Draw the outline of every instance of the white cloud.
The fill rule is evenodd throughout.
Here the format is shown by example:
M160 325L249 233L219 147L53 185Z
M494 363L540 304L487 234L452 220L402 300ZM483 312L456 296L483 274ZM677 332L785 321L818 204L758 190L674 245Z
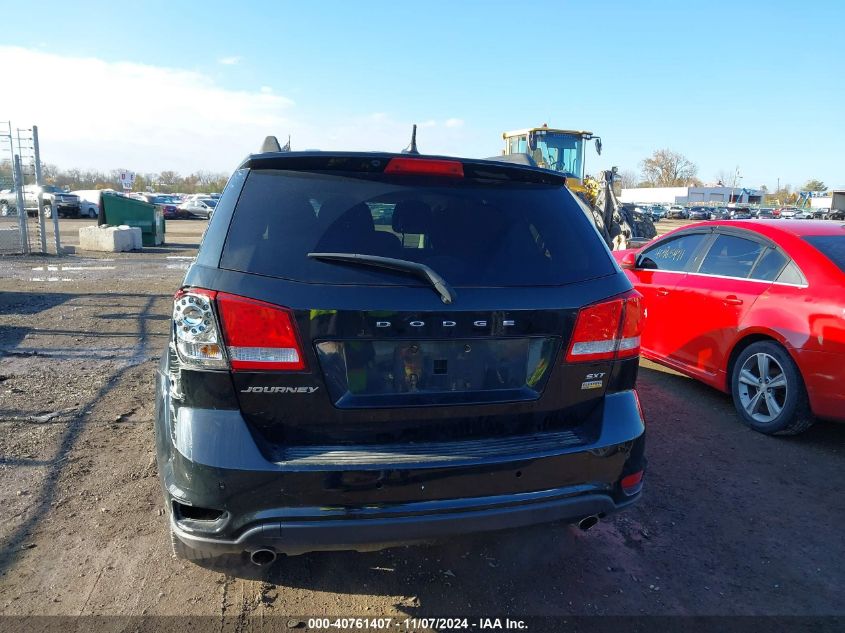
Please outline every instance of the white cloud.
M289 129L289 114L294 102L280 95L222 88L209 77L198 72L126 62L108 62L94 58L65 57L45 52L14 47L0 46L0 62L5 83L15 87L15 98L3 99L3 116L19 128L38 124L44 161L67 167L124 167L139 170L177 169L187 171L201 168L230 169L235 162L258 147L266 134ZM54 98L45 98L44 80L53 77L66 88L56 93Z
M0 46L0 64L5 85L14 86L14 98L4 99L1 108L4 120L11 120L15 127L39 126L43 161L65 168L126 168L140 172L173 169L187 174L197 170L231 171L244 156L258 149L265 136L272 133L285 140L290 133L293 149L317 148L327 150L400 151L410 141L412 120L386 112L357 113L340 104L336 112L315 111L312 103L303 103L301 108L266 85L253 90L226 89L209 76L195 71L81 57L68 57L33 49ZM431 154L472 155L471 147L497 146L495 134L470 131L451 120L423 120L417 133L420 150ZM51 99L43 97L44 78L57 77L67 89Z
M417 141L420 151L424 153L464 156L472 155L468 147L469 143L464 130L450 129L434 120L416 121L408 119L400 120L386 113L381 112L362 116L352 116L344 115L335 119L327 125L319 126L303 123L293 135L293 149L300 149L306 147L317 147L321 149L359 151L399 151L409 144L411 137L412 125L416 122L418 126Z
M464 121L459 118L450 118L445 121L445 126L449 128L458 128L464 126Z
M218 63L224 65L237 65L242 61L242 57L238 56L229 56L223 57L218 59Z

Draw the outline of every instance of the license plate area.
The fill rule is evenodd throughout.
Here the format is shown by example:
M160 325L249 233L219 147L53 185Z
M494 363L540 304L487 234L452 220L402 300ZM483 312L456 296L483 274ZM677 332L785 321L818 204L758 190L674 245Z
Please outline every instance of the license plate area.
M449 340L377 340L325 341L317 343L316 349L329 391L336 405L343 408L421 406L434 404L479 403L536 399L541 393L557 350L557 339L550 337L523 337L518 338Z

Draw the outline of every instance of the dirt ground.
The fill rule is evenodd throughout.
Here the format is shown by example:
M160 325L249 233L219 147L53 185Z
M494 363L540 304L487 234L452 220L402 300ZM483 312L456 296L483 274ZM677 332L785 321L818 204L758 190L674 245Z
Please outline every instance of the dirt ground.
M558 525L458 538L440 544L367 553L320 553L286 559L265 570L232 557L208 568L172 560L153 453L153 375L167 337L170 302L199 240L203 222L168 224L170 246L132 254L0 258L0 553L0 613L11 615L207 615L220 620L219 630L243 630L244 617L329 615L377 617L596 615L845 615L842 475L845 426L820 422L799 438L769 438L742 427L727 396L644 361L639 384L647 421L649 467L644 498L637 506L603 522L589 532Z

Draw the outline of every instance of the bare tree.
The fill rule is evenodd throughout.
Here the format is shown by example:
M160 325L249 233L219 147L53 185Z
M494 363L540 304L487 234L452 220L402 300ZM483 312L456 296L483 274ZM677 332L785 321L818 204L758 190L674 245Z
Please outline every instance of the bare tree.
M691 184L695 179L697 172L697 166L681 154L667 149L661 149L655 151L651 157L644 159L641 163L642 172L645 180L655 186L661 187L684 186Z
M729 187L733 186L736 179L736 170L728 170L722 169L716 175L718 183L722 186Z
M619 181L622 188L634 188L638 186L640 180L638 175L635 171L631 170L624 170L619 175Z

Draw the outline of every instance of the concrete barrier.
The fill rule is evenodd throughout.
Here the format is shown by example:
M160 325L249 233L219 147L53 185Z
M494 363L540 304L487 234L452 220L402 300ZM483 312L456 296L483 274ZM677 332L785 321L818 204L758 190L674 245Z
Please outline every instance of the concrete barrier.
M140 228L123 225L118 227L112 226L92 226L81 228L79 232L79 249L88 251L117 252L140 250L142 246L142 232Z

